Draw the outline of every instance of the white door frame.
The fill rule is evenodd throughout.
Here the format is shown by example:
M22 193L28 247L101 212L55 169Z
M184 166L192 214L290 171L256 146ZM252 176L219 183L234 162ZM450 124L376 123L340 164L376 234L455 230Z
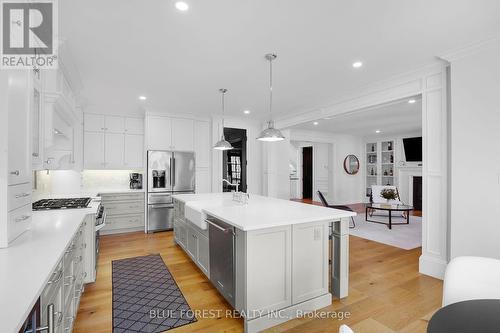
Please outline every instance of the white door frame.
M448 139L447 76L447 63L439 61L439 63L414 72L404 74L383 82L372 85L350 96L346 96L330 106L314 109L276 121L276 127L282 129L288 128L295 125L362 109L404 98L408 98L420 94L422 99L423 168L422 166L423 184L422 249L422 254L419 260L419 271L424 274L442 279L449 258L448 233L449 226L448 159L449 144Z

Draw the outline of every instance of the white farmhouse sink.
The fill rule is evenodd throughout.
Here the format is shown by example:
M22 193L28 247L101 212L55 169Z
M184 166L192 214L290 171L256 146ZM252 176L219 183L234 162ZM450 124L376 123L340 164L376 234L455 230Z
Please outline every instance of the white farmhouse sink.
M207 230L208 226L206 222L207 215L203 210L210 207L233 206L240 204L229 199L215 199L211 200L189 201L185 203L184 211L184 215L187 220L203 230Z

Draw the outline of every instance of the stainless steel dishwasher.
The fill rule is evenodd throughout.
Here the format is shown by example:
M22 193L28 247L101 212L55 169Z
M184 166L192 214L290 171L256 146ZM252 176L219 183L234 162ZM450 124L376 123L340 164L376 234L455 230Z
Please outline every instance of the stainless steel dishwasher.
M222 221L212 218L210 218L205 221L209 224L209 252L210 274L210 279L213 284L230 304L234 307L235 305L235 228L232 226Z

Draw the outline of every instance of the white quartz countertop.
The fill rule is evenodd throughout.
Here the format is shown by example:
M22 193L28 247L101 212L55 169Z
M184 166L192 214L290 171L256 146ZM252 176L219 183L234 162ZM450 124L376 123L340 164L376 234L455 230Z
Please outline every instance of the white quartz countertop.
M96 213L99 203L98 201L93 201L90 207L82 209L76 209L37 211L33 212L31 228L16 239L8 248L0 249L0 322L2 332L18 332L26 317L40 295L50 277L51 272L62 257L65 249L69 244L81 223L87 215ZM67 195L63 197L71 197Z
M196 202L193 206L198 208L208 215L212 216L244 231L248 231L280 226L329 220L336 220L346 217L355 216L356 213L347 211L329 208L286 200L249 194L251 195L247 204L242 204L232 201L232 193L209 193L205 194L185 194L175 195L172 197L186 203L191 202Z

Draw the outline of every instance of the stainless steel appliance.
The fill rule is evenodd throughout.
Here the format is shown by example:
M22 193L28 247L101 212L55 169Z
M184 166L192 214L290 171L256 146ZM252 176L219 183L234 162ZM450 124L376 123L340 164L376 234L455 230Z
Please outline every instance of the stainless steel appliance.
M47 325L43 326L38 325L42 323L41 316L41 312L40 297L39 297L19 331L19 333L34 333L41 332L54 333L56 328L54 320L55 314L54 308L54 304L49 304L47 307Z
M141 173L130 173L129 176L129 185L130 189L142 189L143 184L142 175Z
M210 279L213 284L230 304L234 307L235 305L235 228L228 224L222 221L211 218L206 220L209 225L209 247Z
M173 202L172 195L182 193L194 193L195 189L195 160L194 153L190 152L148 151L148 156L147 163L148 167L147 174L147 202L148 206L146 227L148 232L153 232L173 229Z

